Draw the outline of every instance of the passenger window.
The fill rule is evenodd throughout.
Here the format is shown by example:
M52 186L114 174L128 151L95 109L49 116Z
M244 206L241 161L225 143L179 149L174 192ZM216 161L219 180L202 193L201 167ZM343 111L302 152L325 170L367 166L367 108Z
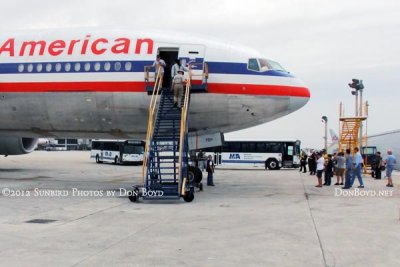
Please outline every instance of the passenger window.
M106 71L110 71L111 67L111 63L110 62L106 62L104 65L105 72Z
M100 71L101 65L99 62L96 62L94 66L95 71Z
M32 72L34 67L33 68L33 64L29 64L27 68L28 73L29 72Z
M122 66L121 67L121 63L119 62L115 62L114 67L115 71L120 71Z
M43 65L39 63L36 67L36 71L38 72L42 72L43 66Z
M75 63L74 69L76 72L80 71L81 66L80 63Z
M71 64L70 63L66 63L64 67L65 67L65 71L68 72L71 70Z
M125 65L125 71L131 71L132 69L132 63L130 62L126 62Z
M254 71L260 71L260 70L257 59L253 58L251 58L250 60L249 58L248 65L248 69Z
M90 63L85 63L84 67L85 71L88 71L86 72L90 71L90 67L91 67Z

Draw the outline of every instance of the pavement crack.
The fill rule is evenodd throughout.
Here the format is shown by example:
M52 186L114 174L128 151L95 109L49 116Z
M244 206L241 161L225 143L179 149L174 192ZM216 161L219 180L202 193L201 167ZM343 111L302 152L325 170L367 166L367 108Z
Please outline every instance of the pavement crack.
M309 194L307 193L305 185L303 179L300 177L304 191L305 197L307 201L308 208L315 232L319 242L319 245L321 252L324 264L324 267L328 267L328 264L327 264L325 252L320 235L318 230L314 216L312 212L310 203Z

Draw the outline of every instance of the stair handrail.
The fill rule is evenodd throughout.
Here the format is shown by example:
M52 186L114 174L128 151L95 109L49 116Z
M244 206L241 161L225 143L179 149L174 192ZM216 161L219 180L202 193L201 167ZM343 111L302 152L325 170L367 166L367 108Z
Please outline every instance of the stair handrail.
M154 130L154 126L156 114L156 110L158 97L160 90L162 86L161 65L158 70L153 90L151 100L149 106L149 116L147 134L146 138L145 151L143 159L142 174L142 184L144 185L145 181L145 177L147 168L147 163L149 156L149 152L150 144L152 140Z
M193 80L193 77L201 76L202 78L202 82L208 83L207 82L209 74L208 69L208 64L206 63L190 63L189 66L189 75L191 80ZM192 70L193 68L193 66L199 66L203 67L203 70L202 74L193 74Z
M183 177L182 169L183 161L183 149L185 145L185 138L187 126L187 120L189 101L190 96L191 80L191 67L189 64L189 74L187 79L186 80L185 96L181 111L181 121L180 132L179 151L178 172L178 186L179 194L184 196L185 192L184 188L181 188L181 179L182 181L187 177Z

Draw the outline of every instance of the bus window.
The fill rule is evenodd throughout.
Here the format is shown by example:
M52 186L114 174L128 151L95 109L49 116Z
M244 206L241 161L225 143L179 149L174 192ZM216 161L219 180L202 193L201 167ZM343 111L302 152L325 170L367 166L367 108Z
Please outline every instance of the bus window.
M100 150L101 148L101 143L96 141L93 141L92 144L92 149Z
M261 142L257 142L256 145L256 152L261 153L265 153L266 151L265 143Z
M274 142L270 142L272 143L267 143L267 146L266 151L269 153L280 153L282 150L282 144L280 143Z
M293 146L288 146L287 150L287 154L291 156L293 156L293 151L294 153L293 148Z
M238 142L229 142L229 151L232 152L240 151L241 149L240 143Z

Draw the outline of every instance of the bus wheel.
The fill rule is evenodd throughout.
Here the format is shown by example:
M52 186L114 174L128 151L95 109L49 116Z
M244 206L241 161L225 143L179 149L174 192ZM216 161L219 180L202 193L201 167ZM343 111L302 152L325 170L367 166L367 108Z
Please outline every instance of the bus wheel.
M102 161L100 161L99 156L100 155L96 155L96 163L102 163Z
M266 167L267 165L268 169L273 170L278 170L279 168L279 164L277 160L273 159L270 160L269 159L266 163Z
M190 166L188 168L188 181L191 183L197 183L197 184L201 182L203 177L201 176L203 175L201 171L198 167Z
M118 164L118 156L116 156L115 155L114 164Z

